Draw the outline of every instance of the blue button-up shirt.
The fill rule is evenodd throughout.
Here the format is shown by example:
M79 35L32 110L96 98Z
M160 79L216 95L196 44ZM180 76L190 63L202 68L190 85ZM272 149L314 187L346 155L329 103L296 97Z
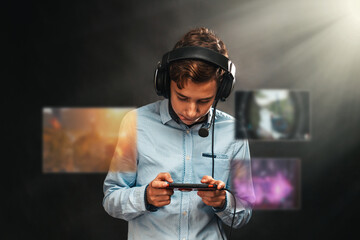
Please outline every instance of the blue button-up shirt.
M175 191L171 198L171 203L154 211L149 211L145 199L145 188L161 172L169 172L174 182L185 183L200 183L203 176L212 174L211 130L207 138L200 137L197 133L202 124L195 125L190 128L182 123L178 123L171 118L168 107L169 101L165 99L145 106L135 110L136 116L136 125L133 117L125 117L119 135L126 139L136 139L136 151L134 159L134 168L131 167L131 157L122 161L118 156L124 156L123 150L117 150L118 154L114 154L113 162L117 161L117 170L109 171L104 183L104 195L103 205L105 209L111 216L129 221L128 239L222 239L217 223L218 219L230 226L233 219L234 202L232 197L227 191L225 209L218 209L205 205L195 191L189 192ZM250 159L248 141L235 141L234 136L234 119L229 115L217 110L215 120L215 133L214 152L215 158L214 179L224 181L229 189L231 184L230 177L231 160L243 161L247 178L241 180L249 191L242 195L242 199L236 200L236 212L233 226L237 228L248 222L251 216L251 208L249 203L254 197L250 171ZM127 137L131 125L136 127L136 138ZM133 124L125 123L130 120Z

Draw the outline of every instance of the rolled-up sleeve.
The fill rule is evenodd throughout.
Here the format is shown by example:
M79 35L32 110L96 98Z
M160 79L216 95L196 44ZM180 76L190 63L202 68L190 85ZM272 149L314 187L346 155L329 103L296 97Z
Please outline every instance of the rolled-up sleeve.
M118 138L118 142L111 162L110 169L105 179L103 187L104 194L103 205L108 214L116 218L120 218L128 221L142 215L146 210L144 196L146 186L136 186L137 170L137 115L136 111L131 111L125 115L125 116L121 123Z
M144 193L146 186L142 186L134 187L132 185L135 181L136 173L121 173L109 172L104 182L104 194L103 205L106 212L113 217L123 219L128 221L137 217L141 215L147 211L145 207Z

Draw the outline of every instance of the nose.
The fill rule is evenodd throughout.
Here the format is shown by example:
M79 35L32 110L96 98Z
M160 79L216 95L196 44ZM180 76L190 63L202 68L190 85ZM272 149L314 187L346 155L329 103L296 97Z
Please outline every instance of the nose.
M197 114L199 110L198 111L198 107L196 103L189 103L187 107L187 111L186 112L187 116L186 117L190 119L192 119L196 118Z

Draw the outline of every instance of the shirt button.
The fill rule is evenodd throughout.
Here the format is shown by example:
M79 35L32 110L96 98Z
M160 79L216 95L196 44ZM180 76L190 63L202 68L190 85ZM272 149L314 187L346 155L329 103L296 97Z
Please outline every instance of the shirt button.
M190 160L190 156L186 156L186 160Z
M187 212L185 211L184 210L183 215L186 216Z
M184 240L186 240L186 238L181 239Z
M186 130L186 133L189 134L190 132L190 130Z

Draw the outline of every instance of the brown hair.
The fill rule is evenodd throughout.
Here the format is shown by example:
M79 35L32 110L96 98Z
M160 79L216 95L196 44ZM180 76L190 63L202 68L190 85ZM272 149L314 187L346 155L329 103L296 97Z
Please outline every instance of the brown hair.
M181 60L171 63L169 71L170 79L176 82L178 88L182 89L185 83L189 80L193 81L195 83L200 83L209 81L215 79L218 85L223 74L224 74L224 70L218 67L213 64L209 63L199 60ZM225 45L215 34L212 30L202 27L193 29L186 33L181 40L176 43L174 49L190 46L197 46L207 48L215 51L227 57L228 57L228 53Z

